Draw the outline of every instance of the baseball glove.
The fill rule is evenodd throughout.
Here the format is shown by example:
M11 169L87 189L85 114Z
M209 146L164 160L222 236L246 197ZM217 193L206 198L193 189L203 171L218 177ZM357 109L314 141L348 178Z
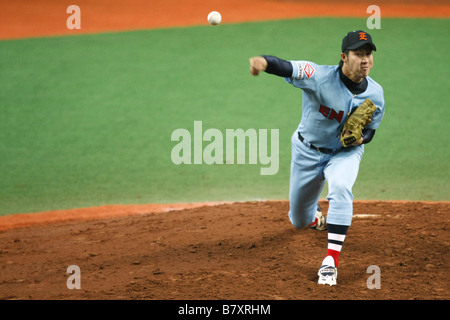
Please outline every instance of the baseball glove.
M371 122L372 116L376 109L375 105L370 99L366 99L361 105L357 107L355 111L350 115L344 125L340 136L340 140L343 146L347 147L359 140L362 136L362 130Z

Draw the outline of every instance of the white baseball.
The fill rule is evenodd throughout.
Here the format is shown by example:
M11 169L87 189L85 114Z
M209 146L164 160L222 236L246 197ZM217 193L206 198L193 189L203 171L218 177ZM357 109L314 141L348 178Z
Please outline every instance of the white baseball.
M222 17L220 13L216 11L213 11L208 14L208 19L207 17L208 22L212 25L217 25L221 23Z

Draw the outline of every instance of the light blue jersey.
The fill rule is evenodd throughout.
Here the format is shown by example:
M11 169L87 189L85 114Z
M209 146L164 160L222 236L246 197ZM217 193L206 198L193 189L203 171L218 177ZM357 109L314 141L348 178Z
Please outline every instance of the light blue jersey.
M364 151L364 145L342 147L340 140L340 135L343 125L353 109L361 105L367 97L377 106L371 122L366 128L371 129L377 129L384 115L384 108L385 104L382 87L371 78L367 77L367 87L361 94L353 94L340 78L339 66L318 65L308 61L290 61L293 68L292 77L284 79L289 83L298 88L302 89L302 117L298 128L292 136L292 151L290 185L290 209L289 216L292 223L296 228L304 228L314 221L317 204L326 180L329 188L327 197L329 204L327 219L327 224L350 226L353 214L353 199L352 188L358 175L359 167ZM322 148L330 149L332 151L322 152Z
M368 97L377 107L371 122L366 128L373 129L377 129L384 115L384 108L385 102L382 88L379 84L367 76L368 84L367 88L363 93L355 95L348 90L344 83L340 79L338 66L318 65L312 62L306 61L290 61L293 67L293 73L291 78L286 78L286 81L303 90L302 99L302 114L301 121L298 128L305 140L319 148L325 148L337 150L342 148L339 137L344 123L352 110L357 107Z

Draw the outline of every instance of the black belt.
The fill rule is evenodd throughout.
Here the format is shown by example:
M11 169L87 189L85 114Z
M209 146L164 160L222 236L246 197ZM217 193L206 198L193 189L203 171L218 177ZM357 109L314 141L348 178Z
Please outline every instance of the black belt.
M324 148L318 148L311 144L309 145L311 149L318 151L322 153L329 154L333 153L333 151L332 149ZM304 139L302 135L298 131L298 137L303 144Z

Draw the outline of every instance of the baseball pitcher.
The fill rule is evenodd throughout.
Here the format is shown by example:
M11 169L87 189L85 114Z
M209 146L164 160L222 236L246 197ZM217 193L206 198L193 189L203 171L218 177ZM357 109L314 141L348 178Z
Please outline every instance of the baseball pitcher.
M320 65L304 60L287 61L274 56L264 55L250 58L250 73L256 77L261 71L285 78L286 82L302 90L302 116L298 127L292 136L292 151L289 198L290 207L289 218L294 227L300 229L308 227L318 230L328 230L328 248L318 272L318 284L336 285L338 260L353 214L353 199L352 188L356 180L365 145L371 141L384 115L384 96L382 87L369 76L374 61L373 54L376 49L371 36L365 31L360 30L350 32L343 38L339 66ZM328 196L329 208L325 219L318 204L325 182L328 182Z

